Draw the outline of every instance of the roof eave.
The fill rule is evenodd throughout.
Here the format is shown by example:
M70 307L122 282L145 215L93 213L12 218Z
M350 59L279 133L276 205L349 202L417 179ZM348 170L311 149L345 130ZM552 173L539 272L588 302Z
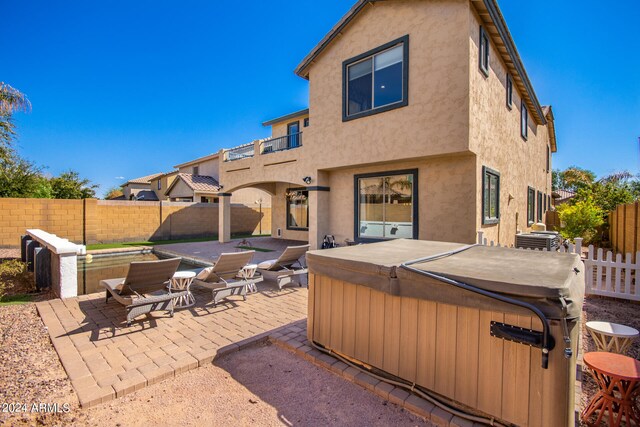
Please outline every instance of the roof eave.
M277 123L291 119L297 117L310 114L309 113L309 109L307 108L289 114L266 121L261 124L264 126L270 126Z
M216 153L205 156L189 161L173 166L176 169L198 163L210 160L212 160L215 158L219 157L219 153Z

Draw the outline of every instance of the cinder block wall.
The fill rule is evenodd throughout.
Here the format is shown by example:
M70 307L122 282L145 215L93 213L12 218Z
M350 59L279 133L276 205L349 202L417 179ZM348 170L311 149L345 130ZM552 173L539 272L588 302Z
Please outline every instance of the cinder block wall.
M26 229L39 228L78 243L88 244L152 240L164 240L195 237L208 237L217 235L218 219L218 204L163 202L115 201L106 201L93 199L79 200L27 199L0 198L0 247L19 247L19 236L24 234ZM231 209L231 221L232 233L258 234L261 229L263 234L269 233L271 226L271 209L263 207L261 213L257 207L234 204Z

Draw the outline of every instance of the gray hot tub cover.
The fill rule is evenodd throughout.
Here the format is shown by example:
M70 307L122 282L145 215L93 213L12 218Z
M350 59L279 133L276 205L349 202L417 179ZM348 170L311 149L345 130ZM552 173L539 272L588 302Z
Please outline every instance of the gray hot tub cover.
M567 318L576 318L580 315L584 294L584 266L578 254L555 253L483 246L473 246L459 252L430 261L413 264L414 268L463 282L484 290L532 303L551 319L565 318L562 301L567 303ZM402 268L401 264L413 260L464 249L465 244L400 239L386 242L307 252L307 264L311 273L366 286L392 295L409 297L471 307L525 314L531 314L521 308L470 292Z

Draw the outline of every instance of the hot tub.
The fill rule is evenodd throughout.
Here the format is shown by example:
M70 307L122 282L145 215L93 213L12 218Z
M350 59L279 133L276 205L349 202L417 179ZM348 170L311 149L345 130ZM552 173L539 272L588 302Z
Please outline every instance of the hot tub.
M503 248L400 239L386 242L309 252L307 256L309 271L309 296L308 339L364 366L398 377L467 412L523 426L574 426L574 388L580 317L584 293L584 269L579 255L528 251Z

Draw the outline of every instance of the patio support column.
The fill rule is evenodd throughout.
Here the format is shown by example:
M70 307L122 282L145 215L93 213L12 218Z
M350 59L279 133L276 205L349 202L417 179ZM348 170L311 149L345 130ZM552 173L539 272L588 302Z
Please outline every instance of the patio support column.
M218 219L218 227L219 243L225 243L231 241L231 217L231 193L218 193L219 200Z
M310 249L320 249L323 239L326 234L331 234L330 229L329 209L330 197L330 188L327 186L311 186L307 188L309 192L309 239Z

